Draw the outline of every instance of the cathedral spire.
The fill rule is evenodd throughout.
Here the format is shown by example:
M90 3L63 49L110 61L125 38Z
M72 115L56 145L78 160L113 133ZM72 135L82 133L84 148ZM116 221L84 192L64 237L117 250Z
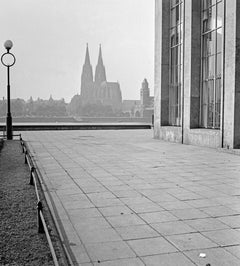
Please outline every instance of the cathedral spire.
M101 43L99 46L99 51L98 62L96 67L95 76L95 82L101 83L105 81L106 81L106 75L105 68L103 64L102 54Z
M88 84L92 82L93 82L93 75L92 66L91 66L89 53L88 44L87 45L86 49L85 62L83 66L81 78L81 94L84 98L88 93Z
M99 46L99 50L98 63L99 65L103 65L102 52L101 47L101 43Z
M90 66L90 58L89 54L88 43L86 45L86 51L85 60L85 64L89 64Z

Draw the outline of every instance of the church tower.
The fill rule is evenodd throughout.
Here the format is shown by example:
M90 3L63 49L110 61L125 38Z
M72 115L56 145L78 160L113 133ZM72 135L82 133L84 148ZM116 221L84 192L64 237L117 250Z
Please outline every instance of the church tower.
M81 78L81 96L86 97L88 95L88 91L87 91L89 86L88 85L93 82L93 74L92 67L90 63L90 58L89 54L88 43L86 49L85 62L83 66Z
M105 81L106 81L106 75L105 68L103 64L102 53L101 48L101 44L99 47L99 51L98 62L96 67L95 76L95 82L99 84L100 84Z
M141 105L146 107L147 106L150 104L149 98L150 94L150 91L147 79L145 78L143 82L142 81L142 86L140 92Z

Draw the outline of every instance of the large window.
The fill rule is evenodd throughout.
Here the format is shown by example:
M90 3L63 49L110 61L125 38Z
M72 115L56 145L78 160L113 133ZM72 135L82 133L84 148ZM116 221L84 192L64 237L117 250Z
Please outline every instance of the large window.
M201 4L202 18L202 82L201 105L201 126L207 128L211 128L220 129L221 104L221 93L222 59L222 46L223 32L222 28L223 16L223 0L202 0Z
M183 56L183 0L170 0L171 4L170 13L170 76L169 99L169 124L175 126L181 126L181 116L182 82L182 78Z

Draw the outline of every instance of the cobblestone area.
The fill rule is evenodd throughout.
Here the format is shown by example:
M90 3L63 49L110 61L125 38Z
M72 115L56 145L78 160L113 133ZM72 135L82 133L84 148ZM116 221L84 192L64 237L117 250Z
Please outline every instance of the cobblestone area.
M152 130L98 131L85 131L23 132L23 139L27 140L36 162L43 176L57 211L58 221L65 235L65 239L76 265L129 265L186 266L199 265L204 266L209 263L213 266L240 266L240 157L212 149L168 143L152 139Z

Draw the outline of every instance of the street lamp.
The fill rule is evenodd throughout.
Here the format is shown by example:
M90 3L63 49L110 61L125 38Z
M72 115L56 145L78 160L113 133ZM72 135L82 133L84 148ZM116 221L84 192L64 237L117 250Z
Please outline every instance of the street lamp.
M15 56L11 53L9 52L13 45L12 41L11 40L7 40L4 44L4 46L6 49L8 51L1 56L1 61L4 66L7 67L7 112L6 123L7 139L10 140L11 140L13 136L12 131L12 119L10 105L10 67L11 67L15 64L16 60Z

